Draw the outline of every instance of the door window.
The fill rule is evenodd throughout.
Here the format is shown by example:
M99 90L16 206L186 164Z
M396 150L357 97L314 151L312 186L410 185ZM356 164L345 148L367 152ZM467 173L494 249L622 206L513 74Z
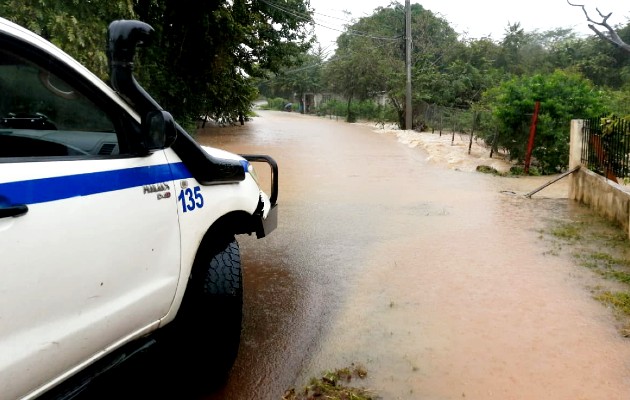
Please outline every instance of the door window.
M0 162L5 161L9 158L28 157L106 156L119 154L120 150L114 123L103 111L71 85L53 74L5 50L0 50Z

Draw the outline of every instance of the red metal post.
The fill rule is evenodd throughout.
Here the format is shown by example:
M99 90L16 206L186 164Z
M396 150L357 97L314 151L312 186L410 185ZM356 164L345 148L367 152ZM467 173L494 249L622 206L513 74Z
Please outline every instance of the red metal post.
M540 104L540 100L535 102L535 107L530 128L530 133L528 145L525 160L524 173L528 175L531 160L531 156L533 148L536 129L538 118Z

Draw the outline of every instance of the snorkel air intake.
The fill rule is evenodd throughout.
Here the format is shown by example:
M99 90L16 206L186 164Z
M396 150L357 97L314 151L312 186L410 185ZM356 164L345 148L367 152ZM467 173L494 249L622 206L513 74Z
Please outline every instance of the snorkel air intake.
M140 115L144 119L149 113L162 110L160 106L138 83L133 75L134 59L137 47L148 44L154 31L152 27L144 22L133 20L115 20L108 26L108 34L107 53L111 85ZM231 183L236 183L245 179L245 169L238 160L225 159L213 157L206 152L180 125L173 121L177 130L177 136L171 147L183 161L186 167L197 181L203 185Z
M111 86L129 103L142 115L154 110L161 110L161 108L155 100L138 84L133 75L134 58L136 53L136 48L149 43L154 29L149 25L141 21L129 20L118 20L111 23L108 28L108 42L107 51L110 74Z

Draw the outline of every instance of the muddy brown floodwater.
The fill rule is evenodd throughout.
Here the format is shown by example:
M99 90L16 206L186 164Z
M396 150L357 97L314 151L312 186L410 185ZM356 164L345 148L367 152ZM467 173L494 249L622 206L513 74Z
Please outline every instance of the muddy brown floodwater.
M269 154L276 159L280 167L279 226L269 237L259 240L247 236L239 238L243 258L245 298L242 343L232 375L224 389L205 400L280 400L286 388L300 387L323 371L360 363L368 369L368 378L363 383L385 399L508 399L601 400L630 399L630 343L616 332L613 313L592 299L585 282L570 258L550 255L540 233L549 219L569 219L588 210L567 199L567 184L563 180L527 199L522 195L547 182L547 178L504 178L449 168L434 162L424 149L411 147L393 134L380 132L367 126L294 113L260 111L259 116L242 126L203 129L196 137L200 142L239 153ZM265 181L263 164L257 168Z
M232 378L225 389L211 399L279 399L287 387L300 387L322 371L358 363L366 366L370 378L364 383L386 399L630 399L630 344L616 332L612 313L593 300L570 259L548 255L538 232L549 218L566 218L589 211L567 199L567 182L559 182L527 199L522 195L546 182L547 178L503 178L449 169L428 161L424 150L407 146L389 134L380 134L369 127L292 113L262 112L245 126L206 129L197 137L201 142L241 153L264 153L275 157L280 166L280 222L278 230L265 240L241 240L245 266L245 313L243 342Z

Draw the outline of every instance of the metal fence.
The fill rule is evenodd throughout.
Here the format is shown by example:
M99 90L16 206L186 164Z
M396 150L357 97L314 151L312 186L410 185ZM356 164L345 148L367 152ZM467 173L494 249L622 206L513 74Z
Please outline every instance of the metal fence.
M581 161L591 170L610 179L614 180L626 178L630 177L630 121L621 118L611 117L601 117L585 120L583 129Z
M443 129L450 132L469 133L474 132L475 134L481 130L495 133L496 129L492 124L492 117L490 111L486 110L481 110L463 109L440 106L432 104L425 103L417 107L419 112L419 119L422 123L422 128L430 128L432 132L437 132L442 133Z

